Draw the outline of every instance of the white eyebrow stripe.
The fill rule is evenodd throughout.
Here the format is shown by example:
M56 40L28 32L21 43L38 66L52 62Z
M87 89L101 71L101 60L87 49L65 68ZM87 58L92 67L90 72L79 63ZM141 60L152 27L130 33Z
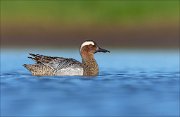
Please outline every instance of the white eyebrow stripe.
M82 48L83 47L87 45L91 45L89 44L95 45L94 42L90 41L86 42L84 42L81 46L80 51Z

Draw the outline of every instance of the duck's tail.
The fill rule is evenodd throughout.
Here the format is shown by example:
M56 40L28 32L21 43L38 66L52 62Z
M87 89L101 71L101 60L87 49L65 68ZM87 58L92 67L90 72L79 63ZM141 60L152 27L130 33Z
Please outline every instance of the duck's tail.
M52 77L53 73L52 69L51 69L48 67L43 65L37 64L24 64L23 66L27 69L33 74L31 75L40 76L50 76L51 75Z
M36 65L28 64L24 64L23 66L30 71L34 71L36 69Z

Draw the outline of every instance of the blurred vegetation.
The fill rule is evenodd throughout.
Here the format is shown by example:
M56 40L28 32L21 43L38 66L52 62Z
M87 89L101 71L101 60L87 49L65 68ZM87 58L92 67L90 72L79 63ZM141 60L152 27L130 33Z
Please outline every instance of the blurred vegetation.
M7 47L14 46L22 47L31 46L29 47L37 46L52 47L77 46L86 39L92 39L99 43L103 41L103 45L106 45L114 47L153 47L178 47L179 37L179 10L180 0L0 0L1 4L1 46Z
M30 0L1 0L1 15L2 21L8 21L12 23L24 23L22 22L29 23L55 23L53 24L59 23L71 25L84 24L84 25L99 24L105 25L112 24L131 24L139 22L149 23L156 22L165 20L172 22L177 21L179 12L179 0L175 1L171 0L167 1L154 1L149 0L141 1L126 1L122 0L118 1L93 1L89 0L85 1L77 0L78 1L52 0L40 0L36 1Z

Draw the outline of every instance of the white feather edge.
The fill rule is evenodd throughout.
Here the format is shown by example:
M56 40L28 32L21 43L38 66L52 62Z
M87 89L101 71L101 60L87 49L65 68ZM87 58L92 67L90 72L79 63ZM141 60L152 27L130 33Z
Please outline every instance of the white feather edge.
M89 44L95 45L93 41L88 41L84 42L81 46L80 51L82 48L83 47L87 45L91 45Z

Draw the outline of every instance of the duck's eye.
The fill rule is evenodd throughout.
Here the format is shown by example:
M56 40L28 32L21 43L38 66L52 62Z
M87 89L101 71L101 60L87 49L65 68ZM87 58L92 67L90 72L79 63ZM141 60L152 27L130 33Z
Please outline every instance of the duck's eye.
M91 44L87 46L89 50L92 50L93 49L93 45Z
M88 46L91 48L93 48L93 45L91 44Z

